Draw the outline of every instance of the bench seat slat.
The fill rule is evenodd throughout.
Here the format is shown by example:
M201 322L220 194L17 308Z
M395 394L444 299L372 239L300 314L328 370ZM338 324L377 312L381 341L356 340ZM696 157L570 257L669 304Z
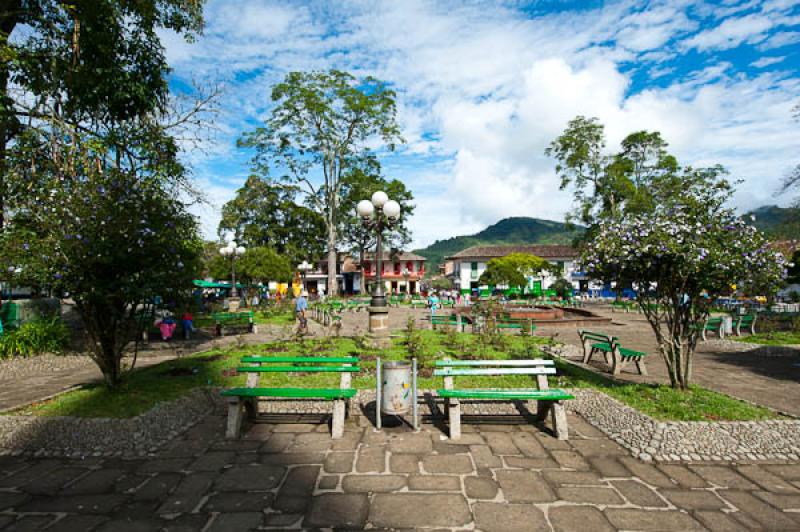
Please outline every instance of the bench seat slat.
M274 357L264 356L243 356L240 361L243 363L359 363L359 357L313 357L291 356L278 356Z
M267 397L290 398L311 398L331 400L336 399L345 399L354 397L357 393L357 389L349 388L342 389L330 388L323 389L319 388L234 388L222 392L222 396L233 397Z
M237 372L242 373L283 373L298 372L321 373L329 372L334 373L345 373L350 372L355 373L360 371L357 366L293 366L249 366L237 367Z
M573 399L575 397L560 389L535 390L503 389L458 389L452 390L440 389L436 391L438 396L447 398L504 399L557 400L568 400Z
M604 343L600 343L592 344L592 348L597 349L603 351L611 352L612 350L611 344L603 342Z
M644 352L640 352L633 350L619 347L619 351L620 355L626 358L640 358L646 355Z
M434 369L434 376L478 376L483 375L487 376L498 375L555 375L557 370L553 367L534 367L530 368L513 367L511 368L450 368Z
M482 366L519 366L523 367L538 366L553 366L555 361L546 359L532 359L530 360L453 360L447 361L439 360L435 361L435 367Z

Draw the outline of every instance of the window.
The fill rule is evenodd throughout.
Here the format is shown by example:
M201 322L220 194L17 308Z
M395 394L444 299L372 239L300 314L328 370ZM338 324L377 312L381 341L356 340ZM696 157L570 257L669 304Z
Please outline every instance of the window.
M476 272L478 268L478 263L476 262L472 262L471 265L471 270L474 272Z

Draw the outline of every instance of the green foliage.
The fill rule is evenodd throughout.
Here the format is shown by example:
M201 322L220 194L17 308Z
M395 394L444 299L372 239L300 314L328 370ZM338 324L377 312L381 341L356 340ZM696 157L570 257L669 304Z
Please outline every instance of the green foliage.
M19 328L0 335L0 358L21 357L28 357L43 353L59 353L69 344L70 336L70 331L60 318L52 318L48 319L40 319L24 323Z
M243 256L237 260L237 275L244 283L256 283L260 282L267 283L268 281L287 282L291 280L293 272L293 267L287 256L280 254L271 248L260 246L262 247L248 248Z
M403 331L403 338L408 358L416 357L419 359L424 355L425 347L425 340L420 330L416 325L416 321L414 317L409 317L407 321L405 329Z
M546 260L535 255L524 253L511 253L505 256L489 260L487 267L479 280L481 284L493 286L504 285L510 286L523 287L527 285L529 276L535 276L543 272L553 270L553 265Z
M746 222L750 223L765 233L769 238L779 240L795 240L800 233L800 207L791 207L783 208L773 205L771 206L763 206L753 210L744 215L743 218Z
M418 254L427 258L428 274L434 274L438 271L436 266L443 263L445 258L471 246L484 245L525 244L568 244L581 234L582 229L569 226L560 222L523 217L510 217L502 220L480 232L469 236L459 236L437 241L424 249L414 250Z
M431 287L437 290L449 290L453 288L453 282L449 278L443 277L438 278L434 279L430 282Z
M570 299L573 294L573 287L571 283L567 280L563 278L559 278L550 286L550 290L554 290L557 296L563 299Z
M220 236L227 232L231 232L237 242L248 248L267 247L274 249L292 264L321 257L324 250L324 225L322 217L311 209L296 203L297 192L291 187L271 182L267 179L252 174L237 192L236 197L225 204L222 209L222 216L218 229Z
M793 253L787 272L786 282L790 284L800 284L800 248Z

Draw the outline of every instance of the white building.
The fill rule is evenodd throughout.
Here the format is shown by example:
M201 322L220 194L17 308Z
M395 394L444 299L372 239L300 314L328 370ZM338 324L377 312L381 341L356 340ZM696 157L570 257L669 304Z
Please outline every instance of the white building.
M559 267L559 273L546 273L541 276L531 278L529 288L534 291L546 289L561 276L570 281L576 290L587 290L588 278L577 266L578 253L575 248L565 245L486 245L467 248L446 259L453 266L445 268L451 272L448 276L453 282L455 287L466 293L474 289L483 289L488 288L479 284L479 279L487 267L489 260L506 256L511 253L523 253L535 255L549 261Z

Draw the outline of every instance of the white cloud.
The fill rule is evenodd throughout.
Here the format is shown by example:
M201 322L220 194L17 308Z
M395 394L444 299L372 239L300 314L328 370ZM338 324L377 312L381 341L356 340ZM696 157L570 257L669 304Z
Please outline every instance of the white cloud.
M768 66L782 62L787 58L784 56L774 56L770 57L763 57L751 63L751 66L758 68L764 68Z
M773 26L774 22L770 17L759 14L752 14L738 18L729 18L725 20L718 26L712 29L702 31L682 43L687 48L696 48L701 51L712 50L723 50L736 47L743 43L756 43L764 39L767 31Z

